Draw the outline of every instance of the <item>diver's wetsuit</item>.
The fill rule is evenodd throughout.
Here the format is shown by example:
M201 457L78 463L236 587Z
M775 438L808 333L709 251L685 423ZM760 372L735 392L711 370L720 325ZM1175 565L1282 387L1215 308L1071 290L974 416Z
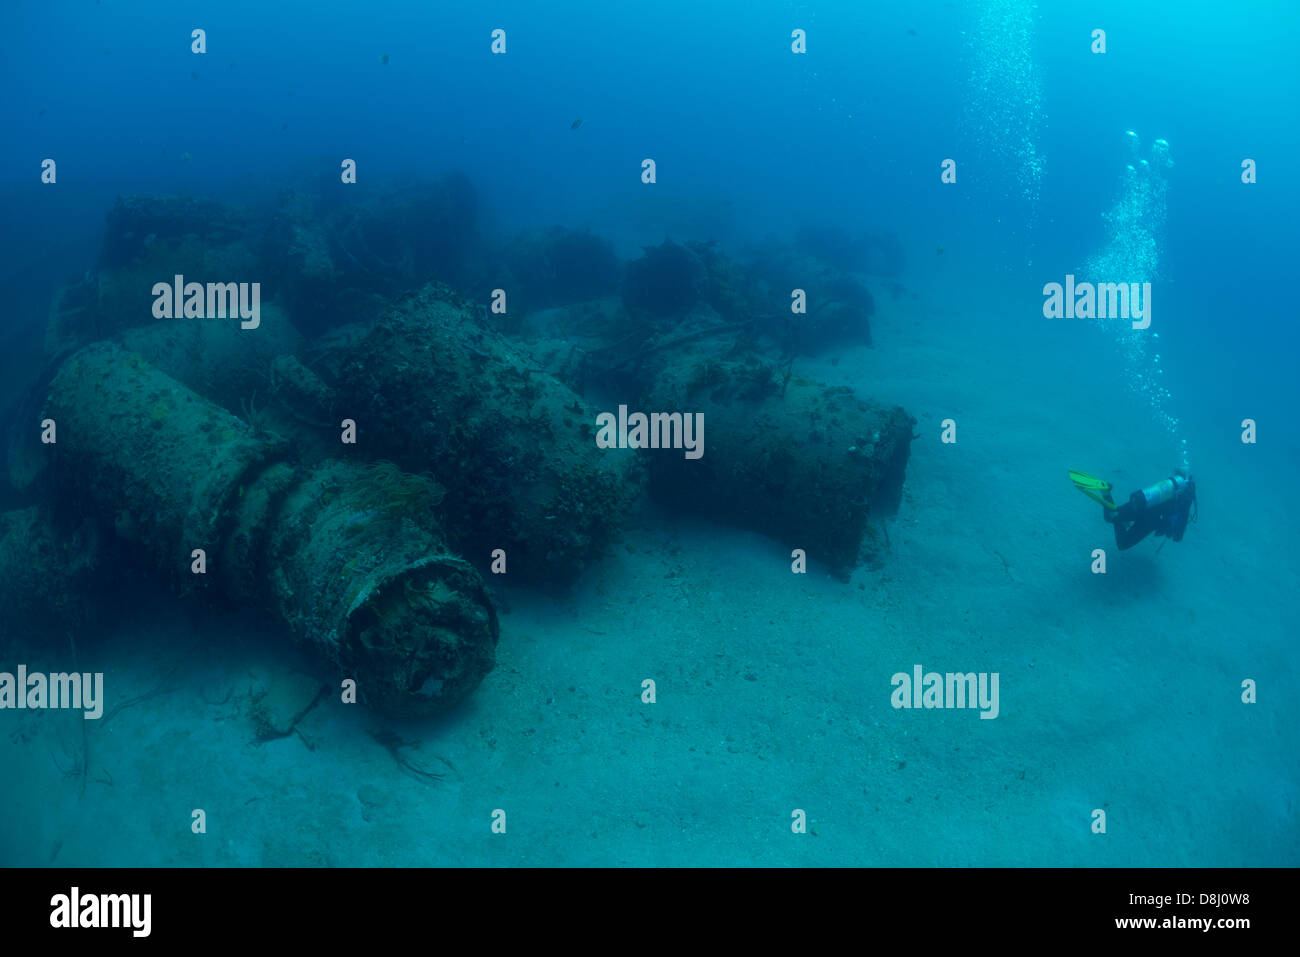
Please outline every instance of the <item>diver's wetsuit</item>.
M1141 491L1134 492L1127 503L1113 510L1106 509L1106 520L1114 524L1116 544L1120 550L1128 549L1152 533L1158 536L1165 536L1175 541L1181 541L1188 524L1196 510L1196 492L1194 482L1188 481L1171 500L1149 508Z

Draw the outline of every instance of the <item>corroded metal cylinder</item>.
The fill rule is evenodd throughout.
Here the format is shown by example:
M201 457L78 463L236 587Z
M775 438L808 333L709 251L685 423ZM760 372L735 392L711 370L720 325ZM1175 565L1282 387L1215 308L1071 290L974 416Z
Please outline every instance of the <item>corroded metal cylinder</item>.
M276 361L295 352L301 347L301 337L284 312L272 303L263 303L257 329L243 329L237 321L203 319L167 320L125 330L118 339L125 348L140 355L154 368L178 380L208 399L246 420L271 401L275 387L274 372Z
M389 463L360 464L330 461L291 474L285 466L276 466L246 494L238 529L266 529L256 560L264 574L233 589L260 600L289 625L295 636L331 663L340 674L355 677L363 700L390 714L416 715L436 712L465 698L491 669L500 627L483 579L468 561L450 553L430 514L443 493L431 480L405 473ZM258 518L269 510L272 521Z
M240 493L272 462L287 458L288 448L254 432L247 424L156 369L136 354L109 343L96 343L67 358L51 382L44 418L54 420L57 438L53 448L60 481L70 492L87 497L123 539L140 549L172 582L185 589L206 584L208 577L190 573L195 548L214 554L231 526Z
M783 374L775 365L756 361L746 363L702 358L665 367L645 398L647 410L702 416L702 455L692 459L675 449L642 449L649 462L651 493L672 507L705 515L765 533L805 552L844 576L856 565L873 532L869 522L897 511L915 422L901 407L882 406L859 398L848 387L833 387Z
M616 536L626 504L641 488L641 469L633 453L597 449L594 439L595 411L517 346L513 345L445 287L432 285L398 302L371 325L342 328L318 346L310 361L337 390L339 411L358 421L359 446L370 454L391 459L410 471L430 471L447 486L444 520L447 537L460 551L484 562L497 547L508 553L510 574L527 580L570 579L589 561L600 556Z
M116 345L97 343L68 358L51 384L45 415L56 422L57 439L51 472L67 491L82 497L183 590L207 582L230 600L265 607L298 640L343 677L356 679L360 699L385 714L416 715L438 712L464 698L492 667L499 626L484 584L470 565L448 552L432 515L442 490L430 480L408 475L390 465L360 465L332 460L306 469L291 462L285 444L262 434ZM211 574L194 574L194 550L203 549Z

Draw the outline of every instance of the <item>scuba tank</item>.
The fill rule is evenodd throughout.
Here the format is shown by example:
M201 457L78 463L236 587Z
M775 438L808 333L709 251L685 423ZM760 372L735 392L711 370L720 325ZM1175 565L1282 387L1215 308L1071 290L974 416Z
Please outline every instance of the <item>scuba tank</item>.
M1160 481L1137 492L1132 496L1134 499L1141 498L1143 508L1149 509L1158 507L1174 499L1189 485L1189 479L1182 475L1176 475Z

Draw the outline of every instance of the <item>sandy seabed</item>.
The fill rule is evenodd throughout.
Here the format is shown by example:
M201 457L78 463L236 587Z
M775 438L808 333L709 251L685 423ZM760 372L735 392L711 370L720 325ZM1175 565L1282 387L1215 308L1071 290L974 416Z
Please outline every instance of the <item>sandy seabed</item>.
M881 296L873 349L848 349L797 363L795 372L903 405L919 420L900 513L888 521L889 551L879 568L859 568L846 585L817 566L793 576L788 545L651 507L633 516L623 541L566 596L499 585L502 629L496 669L463 707L435 721L395 725L328 697L287 738L255 742L250 694L311 663L249 616L210 618L158 598L109 633L81 638L82 670L104 670L111 718L85 723L77 713L29 712L3 715L0 756L8 780L0 820L0 863L31 865L892 865L1243 866L1298 864L1295 561L1282 453L1242 454L1231 397L1201 403L1185 424L1200 448L1201 519L1178 545L1148 541L1120 555L1096 506L1071 489L1065 470L1077 467L1111 479L1123 495L1170 472L1174 446L1122 382L1115 349L1102 332L1047 321L989 301ZM977 710L894 710L890 677L920 664L928 671L999 672L999 717L982 721ZM957 420L957 444L939 442L941 419ZM1095 547L1108 549L1108 574L1090 573ZM1242 704L1241 681L1259 682L1259 704ZM806 811L808 833L791 832L794 809ZM206 812L206 834L191 833L193 809ZM1091 831L1096 808L1106 811L1106 834ZM655 681L656 703L642 702L643 680ZM1256 508L1227 508L1223 489ZM505 811L506 834L491 831L496 810Z

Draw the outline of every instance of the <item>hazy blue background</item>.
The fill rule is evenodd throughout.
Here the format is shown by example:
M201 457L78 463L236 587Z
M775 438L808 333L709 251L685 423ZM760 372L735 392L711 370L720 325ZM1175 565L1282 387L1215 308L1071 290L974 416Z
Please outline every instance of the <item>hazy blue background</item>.
M893 228L915 252L987 257L989 273L1035 262L1025 281L1027 299L1098 244L1102 212L1116 196L1125 128L1170 141L1173 157L1166 270L1173 283L1157 290L1161 309L1176 310L1185 339L1166 343L1168 372L1262 394L1270 381L1255 364L1289 361L1293 344L1287 289L1295 266L1298 190L1288 171L1300 148L1294 117L1300 78L1293 65L1300 15L1297 4L1048 3L1038 12L1034 56L1042 83L1042 207L1033 236L1024 233L1025 211L1003 191L1007 170L979 168L961 125L973 60L1021 52L970 48L968 40L984 7L1024 7L1022 3L863 4L854 2L483 3L143 2L6 3L0 13L0 114L8 147L0 155L4 209L0 280L32 289L44 275L77 274L90 266L103 213L118 192L164 191L246 197L334 169L344 155L360 163L360 191L390 172L468 171L492 220L504 228L541 222L604 223L638 199L640 159L657 158L661 195L698 207L719 233L767 234L810 220ZM1236 178L1245 155L1260 162L1260 184L1244 189ZM937 162L948 156L959 161L959 185L940 186ZM58 187L41 187L38 162L49 155L58 161ZM508 31L508 55L489 56L489 32L498 25ZM809 30L809 55L788 53L792 25ZM1097 25L1109 31L1105 56L1089 53L1088 32ZM208 54L191 54L189 32L197 25L208 30ZM8 302L27 302L23 289L6 289ZM1197 360L1212 345L1214 367Z
M1033 9L1018 0L926 3L655 0L651 3L453 2L9 2L0 6L0 207L0 411L40 356L38 333L54 284L94 267L105 213L118 193L180 193L247 201L336 179L344 156L359 162L358 199L393 176L463 170L479 190L482 228L495 233L554 223L595 227L628 254L641 242L717 237L733 247L766 237L788 240L807 222L896 231L908 252L906 283L979 323L1023 324L1027 354L1069 355L1069 335L1041 331L1042 285L1077 269L1106 239L1102 215L1120 198L1127 129L1169 142L1168 223L1154 306L1171 412L1188 424L1194 466L1233 477L1201 486L1199 540L1140 561L1159 599L1132 588L1132 611L1101 612L1105 654L1079 644L1074 606L1062 605L1057 645L990 646L1008 657L1131 654L1134 671L1177 658L1182 641L1222 650L1226 664L1187 696L1200 707L1247 672L1281 700L1295 684L1295 667L1258 674L1233 654L1238 619L1261 622L1253 636L1282 649L1297 620L1297 603L1258 572L1288 567L1298 525L1288 506L1300 457L1300 427L1296 427L1297 265L1300 3L1043 2L1035 16L1032 46L972 46L982 14ZM972 112L1011 93L971 88L979 66L1031 61L1042 93L1035 148L1043 163L1040 201L1034 209L1014 187L1014 172L972 134ZM1294 826L1295 751L1286 740L1255 739L1260 761L1223 785L1184 763L1175 769L1209 789L1275 801ZM1066 467L1091 468L1094 455L1132 456L1132 436L1110 434L1059 467L1060 509L1092 509L1064 481ZM1241 575L1240 591L1181 633L1158 614L1210 602L1203 581ZM1098 396L1122 389L1121 369L1097 366L1094 392L1044 407L1046 416L1084 420ZM1190 824L1175 861L1220 863L1242 840L1230 829L1204 860ZM925 446L909 466L909 489L958 469ZM1001 522L1019 492L1014 477L990 491L974 521ZM1039 400L1014 380L986 383L1008 415ZM1243 453L1235 424L1248 415L1260 421L1261 445ZM650 195L639 179L642 158L658 161L658 184ZM1051 431L1021 436L1055 463ZM792 28L808 30L808 55L790 55ZM1241 739L1211 740L1221 769ZM490 30L507 30L508 54L490 56ZM40 184L40 161L57 160L59 184ZM967 382L982 356L955 348ZM1155 710L1149 745L1177 718ZM1178 774L1160 778L1175 798L1192 794ZM1257 160L1259 183L1240 184L1240 162ZM1107 30L1108 53L1089 52L1091 29ZM957 160L958 184L940 184L940 162ZM973 516L967 511L939 531L955 540ZM207 30L207 54L189 52L193 27ZM1151 461L1175 465L1172 448L1149 450ZM1034 611L1008 607L1030 633ZM1212 738L1197 717L1186 738ZM1026 765L1037 768L1043 752L1027 749ZM1042 572L1026 559L1017 576ZM1024 825L1009 819L1010 844ZM992 307L1023 309L1011 320ZM1117 708L1118 690L1097 707Z

